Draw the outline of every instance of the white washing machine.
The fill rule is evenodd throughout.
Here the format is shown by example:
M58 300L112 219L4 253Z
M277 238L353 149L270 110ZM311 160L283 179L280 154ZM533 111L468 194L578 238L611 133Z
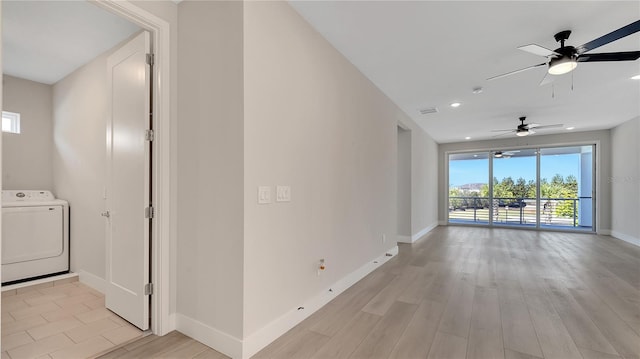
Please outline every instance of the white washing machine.
M50 191L16 190L2 190L2 284L7 284L69 272L69 207L67 201L56 199Z

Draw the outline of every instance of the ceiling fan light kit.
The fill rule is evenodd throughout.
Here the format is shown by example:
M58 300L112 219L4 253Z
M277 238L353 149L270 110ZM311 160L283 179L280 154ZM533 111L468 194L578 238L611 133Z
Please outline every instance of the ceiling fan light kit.
M548 73L552 75L560 75L565 74L574 70L577 66L577 60L574 56L568 57L563 56L559 58L552 58L549 63Z

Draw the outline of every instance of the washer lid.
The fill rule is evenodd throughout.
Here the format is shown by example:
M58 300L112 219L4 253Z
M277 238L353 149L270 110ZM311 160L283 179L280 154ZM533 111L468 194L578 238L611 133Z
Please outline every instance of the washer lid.
M17 202L43 202L52 201L56 199L50 191L42 190L2 190L2 203Z

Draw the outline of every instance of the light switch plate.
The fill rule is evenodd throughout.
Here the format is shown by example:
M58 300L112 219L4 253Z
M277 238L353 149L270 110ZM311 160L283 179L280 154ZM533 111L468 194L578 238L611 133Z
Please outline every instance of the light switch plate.
M291 200L291 190L290 186L277 186L276 189L276 201L279 202L290 202Z
M258 189L258 204L267 204L271 203L271 187L267 186L259 186Z

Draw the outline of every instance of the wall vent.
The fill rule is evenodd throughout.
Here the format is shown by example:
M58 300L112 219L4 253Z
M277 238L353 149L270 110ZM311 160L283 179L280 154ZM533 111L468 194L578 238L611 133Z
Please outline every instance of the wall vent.
M433 113L437 113L438 111L439 110L435 107L427 107L429 108L425 108L419 109L419 113L422 115L425 115Z

